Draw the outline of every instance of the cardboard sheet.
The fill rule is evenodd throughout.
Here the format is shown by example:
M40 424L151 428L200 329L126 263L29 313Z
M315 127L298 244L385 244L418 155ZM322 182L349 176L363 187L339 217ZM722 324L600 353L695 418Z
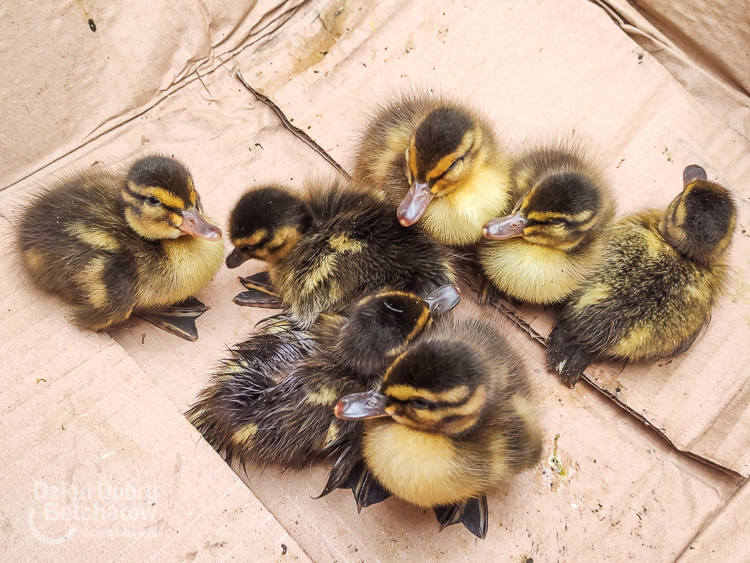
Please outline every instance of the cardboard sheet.
M496 310L479 311L466 299L460 314L488 314L523 351L538 388L546 448L541 464L508 483L490 499L491 531L483 543L456 526L438 534L433 514L393 499L357 514L350 494L341 491L314 501L325 480L326 464L301 473L229 469L181 416L231 344L241 340L267 312L234 306L230 299L240 288L235 278L263 267L255 261L239 271L223 269L199 297L213 308L198 320L199 342L183 342L135 318L103 335L79 330L65 321L66 306L38 294L21 279L11 247L2 255L0 349L5 364L0 419L7 464L2 471L2 560L241 560L389 561L401 556L425 560L469 561L507 555L508 561L739 561L750 538L737 519L750 506L745 478L750 472L750 418L747 391L750 330L749 155L747 138L618 28L598 5L578 0L501 5L491 1L445 4L318 0L281 3L130 4L129 9L74 2L36 4L33 18L19 7L3 6L3 21L12 21L0 55L11 79L1 87L0 236L8 242L23 198L63 169L119 165L148 151L175 154L189 165L208 213L222 224L237 197L249 186L271 180L299 187L307 176L336 174L324 159L282 126L276 114L255 99L233 75L238 70L338 161L349 167L352 139L374 103L406 87L433 88L465 98L486 111L513 149L539 135L575 132L599 147L616 187L620 215L647 206L665 206L680 189L682 167L695 161L736 194L741 213L731 257L736 281L704 337L689 353L668 363L638 366L596 365L587 373L594 387L581 383L571 392L545 371L542 348ZM136 531L158 530L155 537L101 539L109 525L72 519L43 520L42 483L100 483L158 485L157 522L134 522ZM517 314L542 336L548 332L555 313L525 306ZM569 473L561 478L549 463L557 434L558 454ZM64 538L72 523L79 527L64 541L51 545L36 537ZM89 30L87 14L96 22L97 32Z
M697 99L746 138L750 138L750 58L747 53L750 42L750 12L745 4L731 0L721 0L709 3L692 0L684 0L678 3L659 0L592 0L601 6L628 35L654 57Z
M16 272L15 257L7 249L0 255L3 321L0 326L0 357L4 358L0 379L0 446L4 461L0 474L0 558L4 561L217 561L274 560L286 547L285 560L309 561L303 551L249 489L245 487L131 357L109 335L87 333L74 328L64 317L65 312L53 299L37 295ZM8 222L3 220L0 235L5 241L10 235ZM7 205L7 196L1 195L0 205Z

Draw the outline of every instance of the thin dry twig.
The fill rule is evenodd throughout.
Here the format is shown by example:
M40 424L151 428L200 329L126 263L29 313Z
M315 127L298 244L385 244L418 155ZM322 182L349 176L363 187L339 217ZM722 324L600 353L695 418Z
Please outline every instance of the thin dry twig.
M242 75L238 68L234 74L246 88L262 103L266 105L274 111L282 122L285 127L319 154L343 176L348 180L352 180L350 176L339 163L334 160L329 154L308 135L304 131L293 125L283 112L271 99L252 88Z

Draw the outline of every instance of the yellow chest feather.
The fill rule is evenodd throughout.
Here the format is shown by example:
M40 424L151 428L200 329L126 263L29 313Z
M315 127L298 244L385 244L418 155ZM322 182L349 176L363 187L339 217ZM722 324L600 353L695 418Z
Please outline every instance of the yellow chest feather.
M210 241L189 236L183 236L176 239L163 241L164 259L155 265L145 265L139 270L136 308L145 308L169 305L184 300L198 292L209 283L219 269L223 258L224 248L222 241Z
M509 211L511 204L509 173L484 169L473 174L471 180L462 185L447 195L433 199L419 224L434 238L443 244L456 245L467 245L477 243L482 237L482 227L488 220L505 214Z
M372 421L367 427L367 432L364 443L364 453L369 466L379 481L394 494L407 501L420 506L432 506L452 503L479 495L483 492L481 483L476 482L469 473L463 470L460 457L448 437L416 431L405 426L387 421Z
M484 241L479 249L480 261L486 274L500 290L510 296L525 302L541 304L552 304L562 302L591 275L599 262L600 252L594 250L586 256L575 256L556 249L528 243L520 238L501 241Z

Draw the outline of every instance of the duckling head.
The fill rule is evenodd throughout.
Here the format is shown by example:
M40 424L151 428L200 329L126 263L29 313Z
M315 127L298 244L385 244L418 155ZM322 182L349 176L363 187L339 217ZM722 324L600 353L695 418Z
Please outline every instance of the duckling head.
M433 198L447 195L457 190L472 177L473 173L484 154L483 133L480 125L474 117L465 110L450 106L440 106L429 113L415 128L405 155L406 176L411 186L398 208L397 215L402 226L409 226L417 222L424 214Z
M728 190L718 184L708 181L705 170L696 164L686 167L683 174L684 186L683 192L673 200L661 220L659 226L660 232L667 242L686 258L704 264L710 264L716 261L724 252L730 243L736 220L736 206Z
M544 177L531 188L517 203L513 211L509 216L492 219L483 226L483 236L492 240L503 240L520 236L527 242L566 251L570 251L587 239L601 221L606 205L600 189L586 175L576 172L558 172Z
M285 257L299 240L300 236L310 228L313 220L312 213L307 205L301 198L287 190L276 186L253 188L243 195L232 210L229 220L229 236L236 249L226 258L226 265L230 268L235 268L249 259L254 258L275 264Z
M486 367L467 344L439 338L419 341L396 359L386 372L379 390L349 395L341 399L335 407L335 416L347 420L356 420L389 415L393 421L420 431L451 436L457 436L471 429L479 422L490 399L489 383L491 376Z
M220 240L222 234L221 230L207 221L203 215L200 199L195 189L191 174L181 163L174 159L158 155L150 155L136 161L129 170L121 194L124 206L125 218L132 229L141 236L150 240L175 239L186 234L199 238L214 241Z
M427 298L423 299L411 293L396 291L385 292L366 297L360 300L349 313L347 323L342 327L337 344L337 355L342 362L361 372L370 372L385 368L395 358L426 328L431 325L433 318L443 314L451 309L458 303L460 296L457 288L453 286L444 286L432 292Z

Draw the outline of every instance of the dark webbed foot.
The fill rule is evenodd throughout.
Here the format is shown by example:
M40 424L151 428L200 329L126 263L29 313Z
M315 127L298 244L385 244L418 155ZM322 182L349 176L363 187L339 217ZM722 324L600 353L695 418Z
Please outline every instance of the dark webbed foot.
M340 456L330 473L325 488L318 498L326 495L337 488L352 490L357 506L358 513L364 507L379 503L391 496L390 492L383 488L367 467L363 460L359 459L359 453L349 450Z
M171 306L157 309L151 309L144 311L137 311L135 314L140 317L165 331L190 341L196 341L198 337L197 327L194 321L210 308L194 297L190 297L184 301Z
M461 523L472 533L481 539L485 539L488 528L488 508L486 495L483 495L479 498L474 498L458 503L451 505L433 507L438 521L441 525L441 530L448 526Z
M275 290L271 281L269 273L266 271L262 271L255 274L242 278L241 276L239 279L242 285L249 290L255 290L278 297L278 295Z
M590 363L595 360L598 354L584 350L574 342L569 341L566 329L559 322L553 329L547 340L547 353L546 357L547 365L550 370L559 374L563 383L570 387L574 386Z
M244 278L238 278L247 291L239 293L234 299L235 304L246 306L276 309L282 308L282 301L271 283L270 277L267 271L263 271Z

